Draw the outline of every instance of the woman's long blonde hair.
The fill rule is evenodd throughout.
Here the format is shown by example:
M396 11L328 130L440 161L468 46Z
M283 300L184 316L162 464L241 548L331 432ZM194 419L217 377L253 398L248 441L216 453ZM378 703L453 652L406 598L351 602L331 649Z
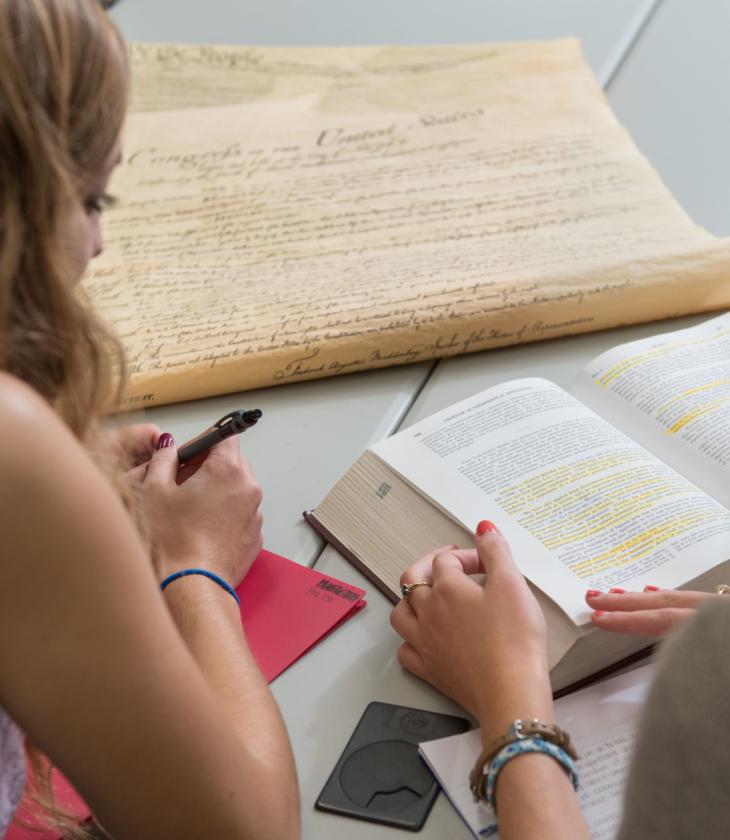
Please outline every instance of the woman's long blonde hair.
M126 46L114 25L95 0L0 0L0 368L18 376L42 394L83 441L100 411L113 395L113 367L117 362L117 344L87 306L73 276L73 268L58 224L66 207L81 199L109 160L119 136L126 111L128 67Z
M118 395L122 357L117 341L99 322L78 287L59 221L74 201L81 201L109 160L122 129L128 93L127 49L119 32L95 0L0 0L0 368L26 381L48 401L79 439L93 449L99 414ZM33 771L29 793L66 837L85 837L53 803L46 762L36 750L29 749Z

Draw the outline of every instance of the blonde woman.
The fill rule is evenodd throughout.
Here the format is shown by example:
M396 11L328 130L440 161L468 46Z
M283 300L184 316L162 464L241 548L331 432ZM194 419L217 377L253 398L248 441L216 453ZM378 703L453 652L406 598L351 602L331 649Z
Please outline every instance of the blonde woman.
M99 431L98 415L116 391L111 372L120 361L116 343L93 318L78 285L88 261L102 249L100 222L108 177L121 154L120 139L127 92L126 48L96 0L0 0L0 585L0 838L5 833L24 789L44 790L43 779L25 778L24 751L45 756L68 776L113 838L295 838L299 835L298 796L290 747L276 705L245 643L236 602L217 580L236 587L261 546L260 491L234 443L219 445L189 481L176 485L176 450L172 438L151 426L133 427L113 437ZM176 579L161 593L159 583L170 574L192 568L207 570L217 579L195 574ZM125 469L149 458L149 471L140 485ZM84 836L81 830L64 828L66 836Z

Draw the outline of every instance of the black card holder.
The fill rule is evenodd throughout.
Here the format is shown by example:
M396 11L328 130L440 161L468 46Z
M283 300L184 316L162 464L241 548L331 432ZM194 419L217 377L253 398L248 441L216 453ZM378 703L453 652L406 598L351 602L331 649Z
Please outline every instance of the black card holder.
M372 701L366 709L315 804L317 809L415 831L421 829L438 793L438 784L418 752L418 743L464 732L471 727L464 718Z

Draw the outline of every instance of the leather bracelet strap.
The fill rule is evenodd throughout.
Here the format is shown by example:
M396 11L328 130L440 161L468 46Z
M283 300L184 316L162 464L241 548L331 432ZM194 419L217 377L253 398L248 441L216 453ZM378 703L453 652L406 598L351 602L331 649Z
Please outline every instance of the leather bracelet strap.
M566 752L571 759L577 760L578 756L572 744L569 734L554 724L547 723L536 718L528 720L517 719L510 725L507 733L495 739L486 746L480 755L469 777L470 786L475 802L481 800L486 802L486 778L485 769L496 755L509 744L526 738L537 737L555 745Z

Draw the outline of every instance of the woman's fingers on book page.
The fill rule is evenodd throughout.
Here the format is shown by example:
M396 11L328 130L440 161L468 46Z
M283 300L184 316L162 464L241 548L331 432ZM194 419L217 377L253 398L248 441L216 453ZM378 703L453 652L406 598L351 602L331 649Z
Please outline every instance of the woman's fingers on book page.
M477 551L445 547L427 555L408 569L401 580L407 585L404 597L391 613L391 625L406 643L399 650L398 661L416 676L426 680L475 715L488 708L503 691L514 697L524 689L531 697L537 691L549 699L545 620L540 608L512 559L507 543L495 529L487 535L484 528L476 537ZM468 572L482 570L487 565L487 583L483 587Z
M592 622L603 629L619 633L626 633L657 638L662 638L667 636L688 619L705 600L724 596L706 592L663 589L649 587L643 592L628 592L613 590L606 593L589 590L586 594L586 601L594 610Z
M643 636L654 638L663 638L671 634L695 613L695 609L666 607L657 609L650 609L628 612L605 612L600 610L593 613L593 623L602 629L613 632Z
M400 577L400 585L402 586L407 583L412 583L421 580L431 579L433 560L440 552L451 550L457 547L453 544L449 544L432 550L407 567Z
M438 585L455 573L463 576L465 572L470 573L465 567L465 561L462 555L469 554L467 563L470 567L474 567L472 571L482 571L478 564L478 554L474 551L468 552L458 551L447 551L441 552L435 556L432 566L432 580L434 585Z
M477 554L474 549L459 549L453 543L433 550L420 558L406 569L400 577L400 585L431 579L434 559L440 554L449 553L459 560L465 573L470 574L482 572Z
M705 600L709 598L722 597L711 593L697 591L665 589L652 589L651 591L637 592L618 590L612 590L606 593L589 590L586 594L586 603L595 610L629 612L647 610L654 610L666 608L680 608L695 609Z
M510 580L525 586L524 579L513 559L508 543L492 522L484 520L477 525L475 536L475 543L481 566L487 577L486 580L488 585L497 580Z

